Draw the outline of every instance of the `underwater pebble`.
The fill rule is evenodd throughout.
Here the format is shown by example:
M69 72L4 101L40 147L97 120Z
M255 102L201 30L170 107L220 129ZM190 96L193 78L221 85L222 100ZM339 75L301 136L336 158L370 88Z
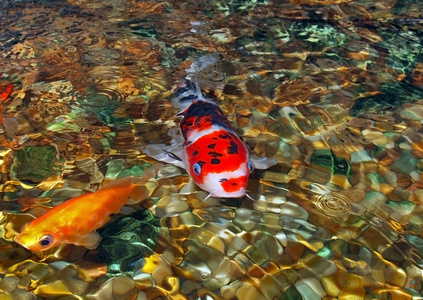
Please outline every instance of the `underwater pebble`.
M305 210L297 204L296 204L292 202L287 202L281 205L281 214L284 216L288 216L294 218L302 219L303 220L307 220L308 216L308 214L306 210Z
M9 293L14 291L17 287L20 281L19 278L13 277L5 277L1 279L0 284L0 288Z
M333 276L326 276L321 279L322 285L326 292L328 296L336 297L340 294L341 290L341 288L337 283L337 282Z
M235 297L236 293L237 290L242 286L243 282L240 280L236 280L225 286L221 287L220 292L223 298L226 299L231 299Z
M384 275L385 277L386 282L392 283L393 284L397 286L404 286L407 276L404 270L400 269L401 268L388 267L385 271Z
M243 282L242 286L236 290L235 295L237 298L238 299L264 299L264 295L259 292L251 283L247 282Z
M357 298L358 299L364 299L365 292L365 288L362 284L362 279L361 277L354 274L346 274L345 277L345 285L341 288L341 292L339 294L338 299L343 300L351 299L352 296Z
M139 292L138 292L136 300L148 300L147 295L145 292L141 291Z
M56 280L52 282L38 286L34 291L34 292L37 296L44 297L48 297L60 295L62 296L69 295L73 295L73 293L69 291L69 290L65 284L61 281Z
M95 293L91 295L87 295L87 299L102 299L106 300L121 299L127 299L131 295L135 294L135 284L133 280L128 277L124 276L119 276L117 277L111 278L104 282Z
M234 224L238 226L242 229L248 231L252 230L256 225L259 220L260 216L261 215L257 212L250 210L242 208L240 208L235 210L235 217L233 221L232 221Z
M299 283L297 282L295 286L298 292L302 295L303 299L321 299L321 297L308 285L304 283Z

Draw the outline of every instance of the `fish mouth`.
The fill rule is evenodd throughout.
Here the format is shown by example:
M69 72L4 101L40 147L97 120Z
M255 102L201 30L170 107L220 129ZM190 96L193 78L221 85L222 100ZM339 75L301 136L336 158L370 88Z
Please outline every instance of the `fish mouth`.
M233 192L224 192L220 193L220 192L211 193L209 194L213 197L230 198L240 198L245 196L246 195L246 191L245 189L241 189L241 190Z
M19 241L19 236L17 236L14 240L15 243L28 250L30 250L26 245Z

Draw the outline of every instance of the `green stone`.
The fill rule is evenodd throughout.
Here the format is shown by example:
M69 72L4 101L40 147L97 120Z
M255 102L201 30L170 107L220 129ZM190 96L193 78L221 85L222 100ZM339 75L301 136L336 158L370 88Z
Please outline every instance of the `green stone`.
M64 159L60 158L55 148L50 146L28 146L17 151L11 168L12 173L16 179L25 182L29 184L34 183L38 183L51 176L59 174L62 172L64 164Z
M285 291L285 292L278 296L278 299L281 300L302 300L304 299L301 295L297 290L295 287L290 287L290 288ZM319 299L318 297L317 299Z
M319 250L316 254L321 257L326 259L330 259L333 255L333 253L329 247L328 246L324 246L323 248Z
M303 297L303 299L320 299L321 297L311 289L311 287L306 284L298 284L296 287L298 291Z
M371 173L366 176L375 184L385 183L386 181L382 175L379 174L381 173L375 172L373 173Z
M246 254L255 264L260 265L264 263L269 260L269 256L266 250L264 241L257 241L255 245L250 248L246 251Z
M328 169L331 171L331 174L338 174L343 175L349 178L350 174L350 170L351 168L349 163L346 159L335 156L331 150L327 149L322 149L318 150L315 150L312 155L310 159L311 163L315 164Z
M413 155L412 151L408 150L402 150L401 153L402 155L399 160L395 161L392 165L391 170L408 174L416 169L417 165L417 160Z
M159 220L148 210L141 210L129 216L119 218L98 231L103 238L100 243L98 249L99 253L97 256L99 260L108 264L108 273L115 275L126 273L133 273L139 269L141 262L144 257L152 254L155 248L160 235L159 230Z

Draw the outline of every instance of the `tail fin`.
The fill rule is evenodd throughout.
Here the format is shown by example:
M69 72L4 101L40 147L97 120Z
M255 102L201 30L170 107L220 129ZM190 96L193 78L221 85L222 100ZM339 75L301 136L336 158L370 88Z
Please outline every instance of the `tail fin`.
M219 62L221 58L219 53L210 53L212 54L207 54L199 58L194 62L191 65L189 69L186 69L187 75L185 80L182 84L178 86L174 93L174 97L171 101L172 106L179 109L183 111L193 102L199 100L211 103L216 104L214 101L203 95L199 86L199 82L201 81L202 73L206 72L210 68L218 62Z
M164 164L160 163L156 163L151 167L143 171L143 172L142 176L133 176L132 179L132 183L135 184L141 184L145 182L151 178L157 175L159 171L163 168Z
M160 163L156 163L151 167L147 169L143 172L142 176L130 176L119 179L116 179L109 182L100 188L101 189L103 190L108 189L112 189L117 187L128 186L137 185L141 184L145 182L151 178L157 175L159 171L163 168L164 164Z

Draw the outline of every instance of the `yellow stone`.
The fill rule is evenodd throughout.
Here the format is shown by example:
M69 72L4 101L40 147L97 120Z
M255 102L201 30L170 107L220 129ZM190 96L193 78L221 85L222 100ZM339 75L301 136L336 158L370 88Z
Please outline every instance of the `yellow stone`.
M149 273L151 274L157 266L159 263L159 255L156 253L155 253L150 256L145 258L145 263L142 269L142 272Z
M357 275L353 274L347 274L344 279L345 284L344 288L342 288L337 300L360 300L364 299L365 295L365 289L363 285L363 281L361 277Z
M334 276L327 276L321 279L321 280L323 287L328 295L333 297L337 297L339 294L341 290L339 286L336 283L333 277Z
M381 183L380 186L380 191L384 194L386 195L392 193L393 191L393 186L389 184L385 183Z
M69 295L74 295L72 294L64 283L60 281L53 281L53 282L46 284L38 286L34 291L34 295L35 294L41 297L47 297L56 296L54 297Z
M365 293L365 289L363 288L359 289L343 289L339 295L338 300L364 300Z
M5 293L1 292L0 293L0 299L3 300L13 300L13 297Z
M349 182L347 177L343 175L339 174L333 174L331 177L331 182L334 184L344 188L344 189L348 189L351 188L351 184Z
M223 254L225 254L225 245L221 239L217 236L212 236L207 244L208 245L212 248L218 251Z
M386 282L392 283L393 285L400 286L404 286L407 278L405 271L399 268L396 268L392 266L389 266L385 271L385 276Z
M259 292L251 283L247 282L243 282L243 285L236 291L236 295L237 299L265 299L264 295Z

